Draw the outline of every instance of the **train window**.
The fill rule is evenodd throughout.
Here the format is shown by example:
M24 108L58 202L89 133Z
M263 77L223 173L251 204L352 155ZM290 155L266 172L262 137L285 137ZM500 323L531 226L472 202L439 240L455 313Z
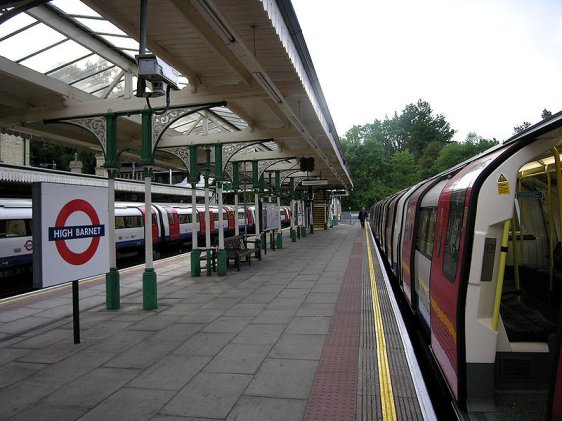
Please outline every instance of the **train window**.
M143 225L142 217L140 216L128 216L126 217L125 218L125 223L127 228L133 228L142 227Z
M8 220L0 220L0 238L13 237L17 237L29 235L26 228L26 224L25 219L12 219Z
M174 225L175 223L174 215L173 213L169 213L168 216L168 221L170 225Z
M180 224L191 223L191 214L179 214L179 222Z
M410 206L408 203L408 207L405 220L406 221L405 226L404 238L405 240L409 240L411 235L411 233L413 226L413 220L412 215L414 211L414 206Z
M435 232L437 209L436 207L430 207L428 208L421 208L419 214L419 221L418 230L416 234L416 249L431 260L433 249Z
M121 229L125 228L125 218L122 216L119 216L115 217L115 228L117 229Z
M224 211L223 214L223 220L228 220L228 215L227 211Z
M443 273L451 282L455 281L459 261L462 229L464 223L466 190L452 192L450 200L448 219L445 240L443 262Z

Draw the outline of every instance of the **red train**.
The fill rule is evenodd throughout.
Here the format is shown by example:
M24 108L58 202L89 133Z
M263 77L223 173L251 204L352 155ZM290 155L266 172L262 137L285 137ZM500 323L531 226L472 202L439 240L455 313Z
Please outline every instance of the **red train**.
M431 353L449 389L455 406L471 419L562 419L562 363L560 351L562 328L560 307L562 292L562 176L559 153L562 149L562 111L474 158L377 203L371 209L371 226L400 290L425 331Z

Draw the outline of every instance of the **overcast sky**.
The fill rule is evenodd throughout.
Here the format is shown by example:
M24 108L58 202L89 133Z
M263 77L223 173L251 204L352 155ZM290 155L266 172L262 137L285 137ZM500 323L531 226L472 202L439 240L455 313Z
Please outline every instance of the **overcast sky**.
M456 131L455 140L464 140L467 133L473 131L485 138L507 139L513 135L513 127L526 121L537 123L544 107L554 113L562 109L562 0L292 0L299 21L334 122L339 135L343 136L354 125L366 124L401 112L407 104L414 103L420 98L429 102L434 112L442 114Z

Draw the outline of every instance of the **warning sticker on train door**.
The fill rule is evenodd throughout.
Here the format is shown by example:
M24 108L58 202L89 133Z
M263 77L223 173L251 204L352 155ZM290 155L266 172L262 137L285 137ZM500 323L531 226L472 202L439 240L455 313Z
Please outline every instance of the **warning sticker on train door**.
M499 195L509 195L510 193L510 188L509 183L506 177L502 174L501 174L498 179L497 186Z

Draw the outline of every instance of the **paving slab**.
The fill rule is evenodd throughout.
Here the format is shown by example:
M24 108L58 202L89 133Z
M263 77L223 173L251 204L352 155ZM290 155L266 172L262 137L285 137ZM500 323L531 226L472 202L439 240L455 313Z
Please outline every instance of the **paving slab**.
M210 357L191 355L167 355L160 360L133 380L128 386L139 388L167 390L179 390L184 386L210 361Z
M314 379L318 363L318 361L286 359L274 359L268 358L264 362L244 393L247 395L281 398L307 399L309 395Z
M269 355L269 358L290 359L319 360L321 355L325 340L326 335L284 334L274 346Z
M173 396L174 392L169 391L127 388L122 388L119 390L83 416L80 420L85 421L114 420L136 420L134 421L148 420Z
M304 399L299 400L295 399L282 399L248 396L242 396L226 419L228 421L235 421L239 420L250 421L302 421L305 410L307 401Z
M271 345L262 345L234 343L226 345L205 368L204 371L209 372L224 373L247 374L254 374L257 370L271 349Z
M52 406L66 406L70 401L73 406L88 408L92 408L101 402L130 381L138 375L140 371L132 369L100 368L93 370L81 377L69 383L52 394L42 402Z
M179 392L160 412L164 414L215 419L225 419L235 405L253 377L249 375L237 374L211 373L201 373Z

